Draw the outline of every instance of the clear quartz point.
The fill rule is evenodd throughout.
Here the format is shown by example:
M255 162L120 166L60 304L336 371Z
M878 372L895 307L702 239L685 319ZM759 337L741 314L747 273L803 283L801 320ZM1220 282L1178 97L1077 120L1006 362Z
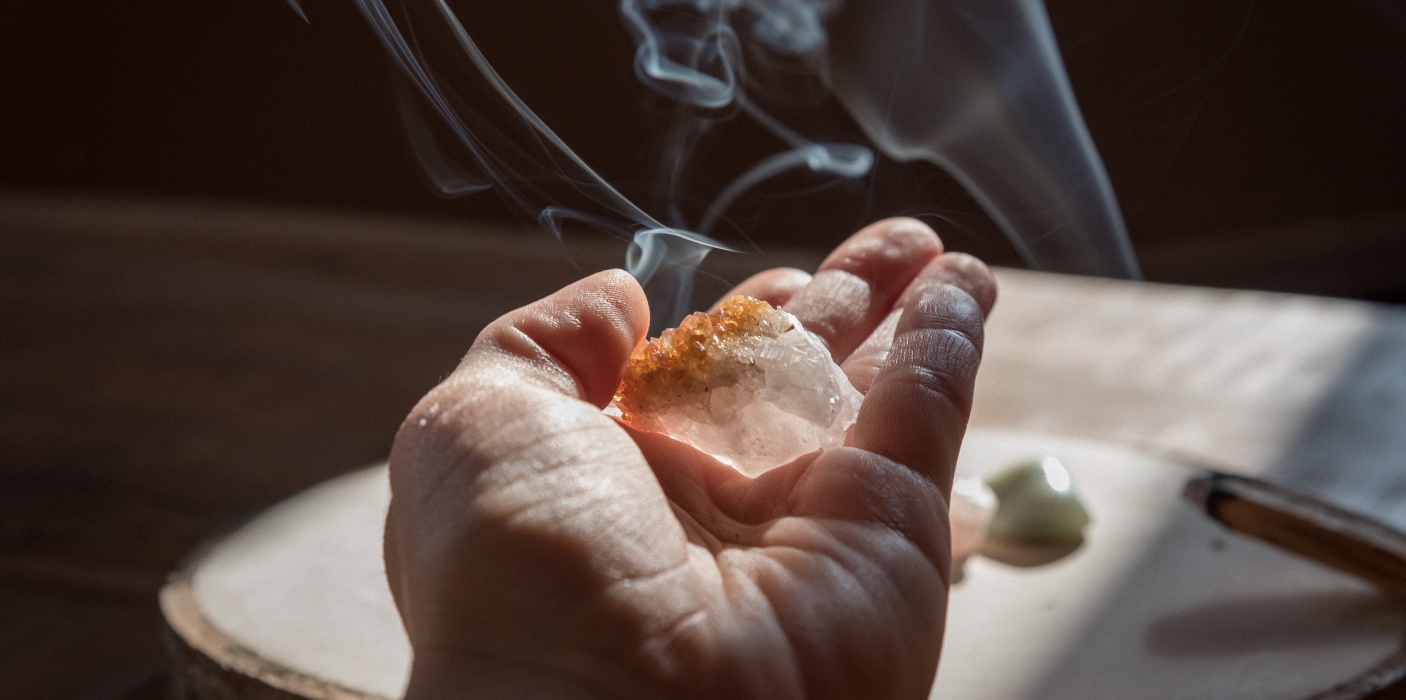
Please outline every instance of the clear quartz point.
M639 429L666 434L709 454L749 476L756 476L815 450L843 445L847 428L854 423L862 399L819 338L804 329L794 316L765 302L736 295L724 303L718 316L693 313L678 326L636 349L627 364L626 371L612 405L623 421Z

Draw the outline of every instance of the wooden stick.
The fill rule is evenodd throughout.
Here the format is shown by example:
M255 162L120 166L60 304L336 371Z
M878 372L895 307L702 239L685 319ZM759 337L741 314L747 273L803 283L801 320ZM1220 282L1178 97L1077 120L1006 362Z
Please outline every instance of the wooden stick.
M1257 479L1217 472L1187 481L1184 496L1230 530L1250 536L1370 582L1392 597L1406 602L1406 535L1383 524Z

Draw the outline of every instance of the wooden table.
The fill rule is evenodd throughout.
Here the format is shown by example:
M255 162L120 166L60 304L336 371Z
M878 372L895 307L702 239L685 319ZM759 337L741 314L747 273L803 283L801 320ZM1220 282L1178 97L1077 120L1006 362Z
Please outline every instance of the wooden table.
M1010 270L999 273L1002 297L989 325L989 344L978 384L974 423L1098 439L1156 450L1275 479L1400 526L1406 526L1406 309L1325 298L1062 277Z
M487 231L453 223L398 221L209 205L7 195L0 198L0 284L5 301L0 314L0 424L0 609L4 609L0 687L22 689L21 697L158 697L162 665L154 593L164 576L205 537L234 525L276 499L382 456L402 413L455 362L482 323L579 275L552 242L532 232ZM1394 307L1316 298L1160 286L1001 271L1002 298L992 319L973 421L980 426L1042 432L1144 448L1266 475L1406 527L1406 312ZM769 260L715 261L720 277L734 279L771 262L813 266L819 253L801 251ZM586 270L611 265L618 250L586 245L575 251Z

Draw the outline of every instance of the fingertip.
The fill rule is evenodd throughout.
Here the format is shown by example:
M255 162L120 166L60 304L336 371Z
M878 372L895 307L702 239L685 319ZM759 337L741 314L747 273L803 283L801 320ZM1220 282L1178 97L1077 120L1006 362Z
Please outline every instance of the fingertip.
M647 298L638 281L626 271L615 269L596 273L566 288L549 298L555 303L556 318L541 325L545 332L537 339L544 349L569 369L581 384L585 400L602 407L610 401L618 385L625 364L634 348L646 335L650 318Z
M892 349L876 384L884 380L884 375L891 374L898 380L917 379L960 410L963 425L971 408L976 374L980 363L984 341L984 322L978 302L964 290L954 285L940 284L926 290L899 317Z
M648 299L642 287L634 276L622 269L612 269L596 273L566 288L580 287L588 295L595 295L603 302L601 318L607 321L629 339L630 349L647 334L650 319Z
M979 352L984 338L984 325L981 304L967 290L957 285L943 282L934 284L920 291L910 303L906 305L895 330L895 341L896 345L908 335L929 331L954 332L966 337Z
M949 253L941 257L949 259L945 264L955 273L948 284L953 284L972 297L978 305L983 316L988 316L996 303L998 296L998 287L995 277L988 266L982 261L974 256L964 253Z
M983 316L989 315L997 299L997 283L990 269L980 259L965 253L954 252L943 254L932 260L913 281L898 302L898 306L907 306L923 292L938 285L951 285L966 293L976 302Z
M840 244L821 264L820 270L833 268L844 269L866 279L872 277L865 272L891 272L896 268L920 266L943 252L943 244L933 228L916 219L900 217L882 220L865 227Z
M810 284L796 293L785 307L825 342L838 362L843 361L879 324L915 278L943 249L940 239L930 227L916 219L896 218L881 221L864 228L841 244L821 265Z
M545 371L544 376L563 370L574 379L574 391L584 400L602 407L611 400L630 353L647 332L649 321L648 303L642 288L632 276L621 270L609 270L594 274L567 287L544 299L506 315L486 328L475 344L475 348L492 347L527 360L532 365Z
M764 301L774 306L779 307L786 303L798 291L803 288L811 281L812 275L799 269L782 267L770 269L754 274L736 286L709 309L709 313L717 313L723 301L736 295L744 295Z
M937 256L943 252L944 246L938 234L927 224L917 219L909 217L894 217L878 221L862 229L850 238L845 244L855 243L862 245L871 242L882 242L883 246L895 248L910 256L917 255Z
M596 272L570 285L566 289L577 287L611 289L616 290L625 296L642 303L646 301L643 289L633 275L619 267Z

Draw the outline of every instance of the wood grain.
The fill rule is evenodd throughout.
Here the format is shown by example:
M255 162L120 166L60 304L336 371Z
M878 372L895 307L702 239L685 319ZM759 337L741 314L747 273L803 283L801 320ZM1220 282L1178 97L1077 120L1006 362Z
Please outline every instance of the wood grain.
M189 577L183 574L173 579L161 592L160 603L164 622L163 637L175 664L171 694L175 698L196 700L306 700L311 697L320 700L384 700L379 698L282 668L274 668L207 621L192 594Z

